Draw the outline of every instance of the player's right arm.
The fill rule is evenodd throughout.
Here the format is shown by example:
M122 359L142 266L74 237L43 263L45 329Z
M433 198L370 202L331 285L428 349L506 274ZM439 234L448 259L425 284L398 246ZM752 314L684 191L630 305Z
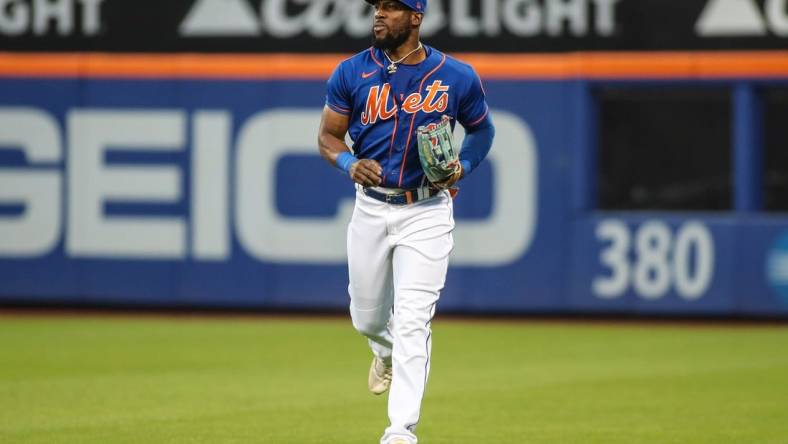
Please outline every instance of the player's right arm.
M348 173L353 181L364 186L376 186L380 184L382 179L382 169L378 162L370 159L357 159L344 141L349 125L349 116L337 112L325 105L322 115L318 135L318 144L321 156L332 165Z

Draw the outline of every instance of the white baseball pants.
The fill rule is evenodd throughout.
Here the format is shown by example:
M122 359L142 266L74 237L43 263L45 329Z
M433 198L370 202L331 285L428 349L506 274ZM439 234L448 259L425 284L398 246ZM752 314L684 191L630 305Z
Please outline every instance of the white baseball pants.
M432 198L407 205L391 205L371 198L358 190L352 219L349 225L347 242L349 274L350 311L354 327L367 338L373 353L392 366L393 374L388 401L389 426L380 441L384 444L398 436L416 444L415 428L419 420L421 404L429 372L431 345L431 321L440 292L444 285L450 253L453 247L452 233L454 226L452 199L446 191Z

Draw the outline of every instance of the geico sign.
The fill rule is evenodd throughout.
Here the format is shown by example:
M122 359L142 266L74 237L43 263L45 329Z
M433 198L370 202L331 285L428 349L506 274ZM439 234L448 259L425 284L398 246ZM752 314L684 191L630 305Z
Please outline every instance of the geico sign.
M0 147L18 147L25 155L29 166L0 167L0 204L23 204L22 215L0 216L0 257L39 257L54 250L64 234L66 255L73 257L180 259L188 257L206 261L225 261L231 254L231 221L241 247L256 259L273 262L340 263L345 261L345 231L354 203L343 199L334 218L287 217L279 213L276 206L275 169L280 157L295 153L317 154L315 145L320 109L277 109L261 112L244 121L236 134L235 149L231 149L233 115L227 111L197 111L190 115L184 110L146 110L72 109L66 113L64 138L56 118L37 108L0 108ZM487 219L459 222L456 230L457 246L453 259L459 265L496 265L511 262L524 254L530 245L535 227L537 161L534 140L527 124L518 117L503 111L496 111L497 138L489 158L494 167L493 211ZM184 166L172 163L151 165L105 163L106 154L118 149L148 152L184 152L189 126L192 141L189 153L189 216L122 216L105 214L104 204L121 202L174 203L184 200ZM230 218L230 186L234 187L234 217Z

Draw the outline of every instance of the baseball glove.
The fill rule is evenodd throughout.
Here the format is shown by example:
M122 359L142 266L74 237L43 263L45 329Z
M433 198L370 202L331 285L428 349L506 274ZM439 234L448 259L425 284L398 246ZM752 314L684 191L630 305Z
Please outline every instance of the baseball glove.
M444 115L440 123L417 127L417 140L421 165L428 180L438 186L459 172L461 167L459 161L459 150L454 141L449 117Z

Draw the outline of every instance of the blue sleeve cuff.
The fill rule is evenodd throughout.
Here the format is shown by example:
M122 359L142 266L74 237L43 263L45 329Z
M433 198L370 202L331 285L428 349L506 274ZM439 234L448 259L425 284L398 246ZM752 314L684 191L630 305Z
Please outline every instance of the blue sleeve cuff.
M347 151L345 151L337 156L336 161L336 167L348 174L352 165L359 161L354 155Z
M350 115L350 109L346 108L343 107L327 101L326 104L329 108L338 113L344 115Z
M472 170L472 166L470 161L466 160L461 160L460 163L462 165L463 171L463 177L469 174Z

